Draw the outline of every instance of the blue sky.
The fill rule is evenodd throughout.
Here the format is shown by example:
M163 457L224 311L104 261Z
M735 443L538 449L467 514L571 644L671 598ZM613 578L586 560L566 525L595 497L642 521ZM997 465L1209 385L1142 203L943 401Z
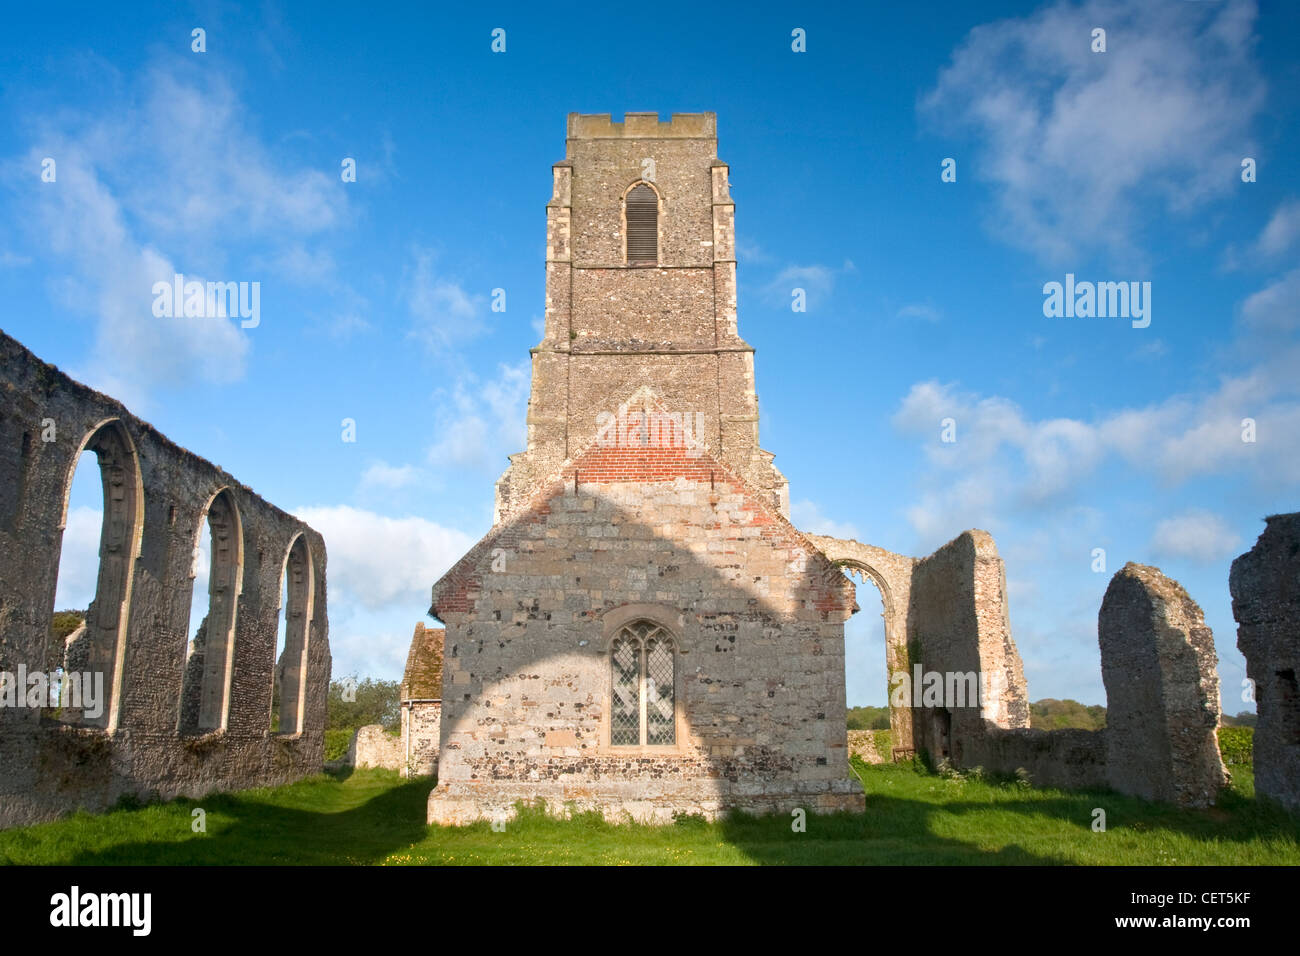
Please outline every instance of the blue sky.
M1096 2L875 5L816 13L799 5L657 6L562 18L535 4L446 12L419 5L261 4L28 5L10 10L0 49L0 328L321 530L329 548L330 620L335 673L398 677L413 626L427 611L430 584L490 526L493 483L522 442L530 347L540 339L545 204L569 112L714 111L737 205L741 332L756 348L762 441L790 480L795 524L922 556L971 526L991 531L1007 564L1012 622L1032 694L1103 702L1095 619L1109 577L1128 560L1158 564L1200 603L1217 640L1225 711L1246 709L1226 577L1231 559L1252 545L1264 515L1300 507L1300 231L1298 10L1289 2ZM151 283L178 272L200 279L260 282L261 322L153 317ZM1152 323L1142 330L1121 318L1046 318L1042 286L1070 274L1091 281L1150 281ZM849 703L885 702L879 600L865 588L849 634ZM93 586L97 502L78 471L58 604L85 606ZM808 312L791 312L791 288L808 290ZM957 182L940 182L943 158L957 160ZM1241 182L1242 158L1257 160L1257 182ZM1106 53L1089 50L1094 27L1106 29ZM356 159L357 182L340 181L343 158ZM955 420L957 442L941 443L941 419ZM492 289L506 289L506 312L489 310ZM506 30L506 52L491 52L491 30ZM806 30L807 52L791 51L792 29ZM356 443L342 442L342 419L356 419ZM1241 419L1256 420L1256 442L1242 442ZM206 30L206 53L191 51L193 28ZM56 160L56 181L41 182L43 158ZM1093 571L1093 549L1106 549L1106 573Z

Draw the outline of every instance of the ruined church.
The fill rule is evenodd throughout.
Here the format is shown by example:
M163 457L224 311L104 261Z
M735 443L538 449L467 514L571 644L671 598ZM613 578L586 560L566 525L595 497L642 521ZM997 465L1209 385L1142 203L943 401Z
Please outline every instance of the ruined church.
M856 611L854 575L881 593L888 674L914 676L911 694L890 697L891 756L1024 776L1037 785L1118 792L1194 807L1211 806L1229 779L1216 742L1221 708L1214 639L1195 600L1158 569L1129 562L1111 578L1097 621L1107 714L1104 730L1032 730L1027 683L1011 630L1004 565L988 532L968 529L924 558L797 530L790 521L787 482L760 443L753 351L738 332L734 214L726 165L717 158L714 114L569 115L566 158L555 165L547 218L545 330L534 349L526 444L497 483L494 527L433 586L430 612L446 629L417 627L401 691L403 736L391 759L405 774L437 777L427 805L433 824L509 817L521 802L597 810L614 820L668 821L676 814L861 810L866 802L847 755L844 622ZM330 672L326 542L317 531L258 496L220 467L171 442L115 400L76 382L0 331L0 829L109 806L121 798L162 799L286 783L321 770ZM1233 564L1230 585L1239 641L1260 711L1254 753L1257 794L1300 810L1300 628L1300 514L1271 515L1257 544ZM84 451L98 458L104 509L95 599L71 632L58 631L53 608L72 479ZM190 622L200 535L210 538L207 617ZM94 679L94 701L63 694Z
M1114 731L1032 731L1024 669L1011 634L1003 563L986 531L966 531L924 559L800 531L790 521L787 482L760 443L753 351L738 329L734 212L727 164L718 158L715 114L629 113L618 123L608 115L569 115L565 159L554 165L547 221L544 335L533 354L526 443L498 481L493 528L433 586L430 614L445 624L439 752L427 819L444 825L512 815L521 802L600 811L608 818L664 822L676 814L862 810L864 789L852 773L847 750L844 623L857 609L852 574L876 585L882 597L889 673L955 675L992 689L955 702L947 695L890 699L893 758L924 752L933 760L1029 775L1037 784L1105 788L1191 805L1211 804L1226 780L1215 737L1220 705L1212 639L1195 602L1156 569L1130 564L1114 578L1099 620L1104 671Z

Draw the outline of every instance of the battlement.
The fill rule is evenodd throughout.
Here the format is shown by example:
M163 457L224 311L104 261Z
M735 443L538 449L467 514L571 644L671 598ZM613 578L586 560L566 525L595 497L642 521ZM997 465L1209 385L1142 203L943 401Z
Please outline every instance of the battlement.
M660 122L658 112L626 112L622 122L613 122L610 114L588 114L568 113L567 139L630 138L716 139L716 116L715 112L689 113L674 113L668 122Z

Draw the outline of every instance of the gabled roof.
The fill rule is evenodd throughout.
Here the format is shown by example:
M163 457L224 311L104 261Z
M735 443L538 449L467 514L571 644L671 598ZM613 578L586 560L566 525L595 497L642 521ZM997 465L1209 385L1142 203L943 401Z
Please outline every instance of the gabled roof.
M439 700L442 696L442 678L444 629L427 628L422 622L416 624L407 659L401 690L401 700Z
M467 611L477 597L481 567L490 560L493 549L523 535L522 528L548 515L550 501L570 484L594 481L670 481L679 477L715 481L741 490L745 495L747 507L758 514L758 522L789 535L847 585L849 581L827 559L820 548L759 494L734 470L718 458L704 441L680 449L675 459L669 448L604 448L599 437L594 437L579 451L563 462L547 479L539 483L527 506L495 526L433 585L430 615L441 619L441 612ZM653 389L641 385L623 405L652 406L665 413L670 412ZM664 472L665 466L677 467L678 473L670 476ZM854 602L849 592L849 607Z

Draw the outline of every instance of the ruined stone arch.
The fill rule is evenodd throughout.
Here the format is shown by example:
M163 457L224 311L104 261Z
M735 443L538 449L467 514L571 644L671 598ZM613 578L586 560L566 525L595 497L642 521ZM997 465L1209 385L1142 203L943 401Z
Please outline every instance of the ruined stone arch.
M638 179L627 186L620 198L624 259L624 264L630 266L659 266L662 247L662 216L665 200L656 184L650 181ZM653 195L653 203L646 192Z
M297 534L287 548L279 580L287 583L287 604L279 610L285 617L285 648L279 660L272 660L273 691L277 682L280 689L280 705L277 725L272 727L273 733L296 734L302 731L305 707L308 652L313 621L315 572L313 556L305 534Z
M178 726L182 733L203 733L225 730L229 718L236 622L243 577L243 528L235 497L230 487L223 487L213 494L199 515L193 540L195 559L199 553L199 541L206 523L210 528L209 595L207 615L200 624L185 664ZM197 560L190 574L191 593L197 573Z
M92 451L97 457L103 490L103 519L99 550L99 566L94 599L89 606L83 627L70 636L64 647L51 648L55 667L86 674L102 674L105 698L99 716L89 716L80 708L65 708L59 719L112 732L118 728L127 627L129 620L135 560L140 556L143 539L144 493L137 452L131 437L121 419L109 418L91 428L71 458L64 480L58 547L61 552L73 480L83 452ZM57 594L51 592L49 602L52 614Z
M884 620L884 632L886 655L886 680L899 671L910 671L911 658L908 616L911 591L911 577L917 559L856 541L809 534L808 539L834 564L842 569L857 572L875 584L881 595ZM889 703L892 746L895 755L907 755L914 750L913 714L911 708L894 706L892 695Z

